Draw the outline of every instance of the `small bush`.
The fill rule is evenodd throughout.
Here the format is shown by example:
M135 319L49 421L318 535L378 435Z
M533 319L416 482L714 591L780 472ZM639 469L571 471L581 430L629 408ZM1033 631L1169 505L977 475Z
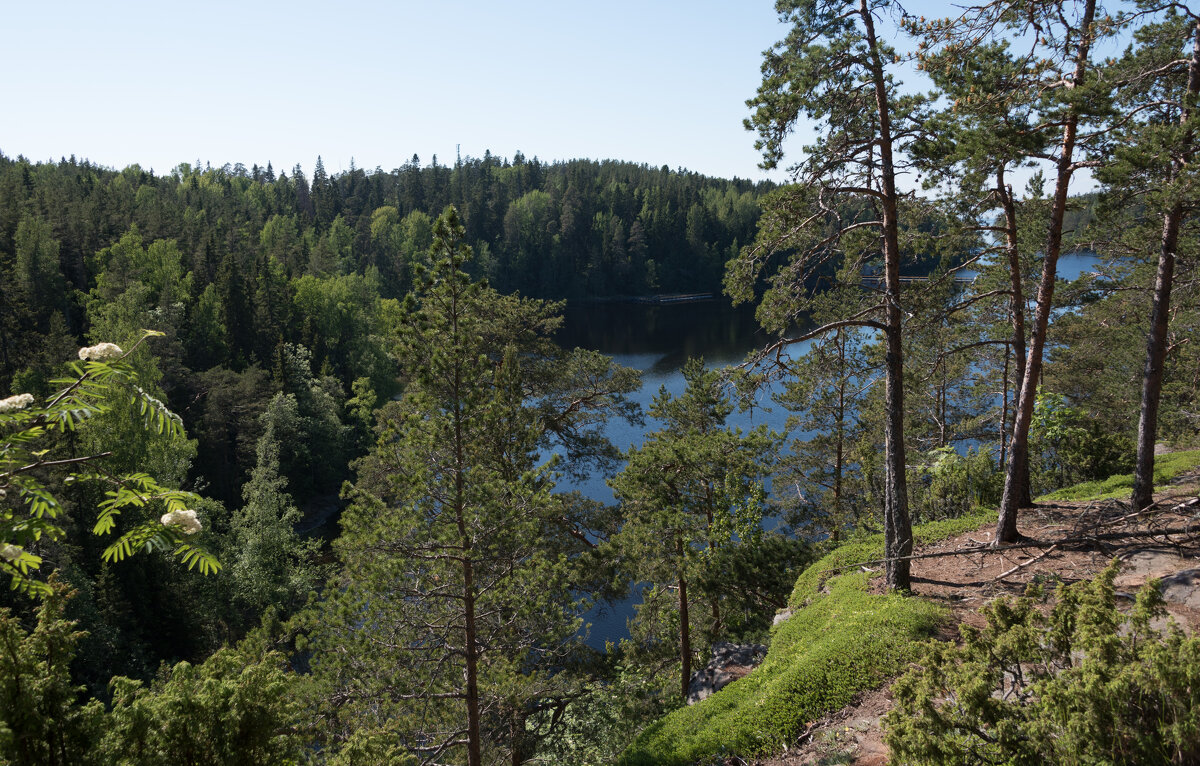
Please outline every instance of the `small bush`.
M997 464L992 450L987 447L968 449L965 454L960 454L952 447L942 447L925 454L925 463L909 469L910 509L915 520L930 520L956 517L999 502L1004 476Z
M1129 470L1133 467L1135 445L1129 435L1105 431L1099 423L1091 419L1081 410L1070 406L1061 394L1045 393L1038 396L1029 435L1031 481L1035 494L1049 492L1081 482L1102 480L1121 471Z
M1093 582L1059 588L1057 602L1048 618L1037 608L1042 592L1033 587L1024 599L999 598L983 609L988 623L982 630L962 625L963 646L930 641L917 665L891 687L897 706L883 721L894 761L913 765L1016 764L1180 764L1200 762L1200 640L1188 637L1172 622L1161 632L1150 625L1165 612L1156 582L1144 588L1128 616L1116 610L1113 585L1118 566L1112 565Z

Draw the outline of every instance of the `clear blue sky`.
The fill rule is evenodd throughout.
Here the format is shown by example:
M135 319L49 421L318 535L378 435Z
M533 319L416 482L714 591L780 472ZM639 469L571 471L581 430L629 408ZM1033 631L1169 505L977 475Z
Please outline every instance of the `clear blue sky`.
M74 155L117 168L134 163L166 173L181 162L272 164L278 172L300 163L309 174L319 153L330 173L348 168L352 156L360 167L393 169L416 153L425 165L435 153L441 163L453 163L456 143L464 156L481 156L486 149L508 158L517 150L542 159L609 158L686 168L715 176L762 178L751 134L742 129L746 101L758 88L761 52L785 34L769 0L658 2L652 0L467 2L354 0L347 2L61 2L57 0L11 0L0 7L5 33L0 52L0 152L42 160Z

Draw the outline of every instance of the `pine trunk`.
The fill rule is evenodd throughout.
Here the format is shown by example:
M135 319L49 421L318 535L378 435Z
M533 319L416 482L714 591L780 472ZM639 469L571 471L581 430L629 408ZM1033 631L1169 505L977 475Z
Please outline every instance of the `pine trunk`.
M1131 502L1135 510L1144 509L1153 503L1155 448L1159 406L1166 354L1170 303L1179 230L1183 214L1183 206L1177 202L1164 216L1160 251L1151 316L1151 326L1148 338L1138 430L1136 466ZM1200 90L1200 23L1195 28L1187 88L1188 97L1194 97ZM1186 154L1190 154L1191 132L1184 136ZM1180 119L1183 124L1187 124L1189 112L1186 107Z
M692 655L690 636L687 582L683 572L682 565L684 558L684 544L682 536L677 536L677 552L678 560L681 564L678 574L678 589L680 624L681 693L682 699L687 699L690 684Z
M1047 236L1042 274L1024 374L1015 412L1009 457L994 542L996 544L1016 542L1021 538L1017 525L1017 511L1031 503L1027 490L1028 472L1021 469L1028 465L1029 453L1028 437L1043 364L1043 353L1050 316L1057 272L1057 261L1061 252L1063 225L1070 183L1074 170L1074 155L1079 117L1073 107L1065 119L1057 166L1055 190ZM1076 55L1073 82L1083 82L1092 40L1092 29L1097 0L1087 0L1080 26L1082 32Z
M1154 481L1154 450L1157 434L1157 423L1166 352L1170 301L1174 270L1175 254L1182 208L1177 204L1164 218L1161 248L1157 271L1151 316L1151 326L1147 342L1147 351L1143 374L1143 382L1137 443L1137 455L1133 491L1131 500L1134 510L1142 510L1153 503Z
M454 393L455 485L454 508L462 558L464 638L464 693L467 711L467 732L468 766L482 766L481 727L478 678L479 649L476 620L476 596L472 555L472 537L467 527L465 474L467 469L464 427L465 416L462 410L463 384L461 365L456 363L454 367L453 389ZM456 312L452 318L453 335L456 339L459 335L458 316Z
M871 10L866 0L860 0L859 14L863 21L871 59L871 67L879 124L879 146L884 259L886 284L885 333L886 346L885 433L885 461L886 465L884 521L886 558L885 579L887 589L908 590L910 585L910 563L906 557L911 554L913 544L908 507L904 429L902 317L900 302L898 215L898 198L895 182L890 107L885 76Z
M1017 236L1017 225L1016 212L1011 187L1005 183L1004 168L1000 167L997 173L997 189L1005 216L1005 246L1009 264L1010 284L1010 319L1012 326L1012 348L1016 364L1015 379L1023 382L1026 363L1025 325L1024 319L1025 309L1023 290L1023 280ZM1033 504L1027 450L1020 464L1014 467L1018 507L1026 507ZM1005 399L1005 419L1007 419L1008 389L1007 364L1006 357Z

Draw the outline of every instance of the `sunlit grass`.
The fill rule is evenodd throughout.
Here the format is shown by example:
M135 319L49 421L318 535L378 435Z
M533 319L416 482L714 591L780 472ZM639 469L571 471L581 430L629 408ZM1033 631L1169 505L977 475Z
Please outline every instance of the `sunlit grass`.
M1133 474L1113 475L1105 480L1086 482L1061 489L1038 498L1039 501L1086 501L1108 499L1125 499L1131 495L1133 484ZM1192 450L1165 454L1155 458L1154 478L1156 486L1171 480L1185 471L1200 465L1200 450Z
M858 693L878 687L909 662L914 642L931 634L948 613L944 608L927 601L900 595L870 593L868 585L881 572L865 572L853 565L882 557L884 536L877 534L843 544L803 572L789 600L795 614L775 628L766 660L757 670L697 704L675 711L646 728L623 755L622 764L689 764L727 754L750 755L776 750L796 738L810 721L849 704ZM922 525L913 530L918 544L932 543L978 527L995 517L991 510L967 517Z

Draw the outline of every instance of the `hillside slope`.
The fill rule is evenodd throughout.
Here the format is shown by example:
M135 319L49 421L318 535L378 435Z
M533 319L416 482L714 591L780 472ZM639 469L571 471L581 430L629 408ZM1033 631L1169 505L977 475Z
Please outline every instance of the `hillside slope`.
M1124 563L1116 588L1131 592L1149 580L1200 567L1200 539L1188 527L1197 520L1200 450L1178 454L1163 462L1156 506L1149 512L1135 515L1120 498L1124 477L1039 499L1037 507L1023 512L1021 523L1029 544L989 550L994 521L991 512L917 527L912 596L885 595L871 563L883 553L881 536L844 544L803 572L788 604L795 614L775 629L767 660L751 674L694 706L678 710L644 730L625 753L623 764L755 763L764 766L834 763L878 764L886 761L878 720L890 707L886 682L908 663L915 642L936 632L941 640L953 640L958 622L981 624L980 607L998 595L1022 593L1030 582L1073 582L1092 578L1116 557ZM1171 615L1193 630L1200 627L1200 590L1183 581L1167 598Z

